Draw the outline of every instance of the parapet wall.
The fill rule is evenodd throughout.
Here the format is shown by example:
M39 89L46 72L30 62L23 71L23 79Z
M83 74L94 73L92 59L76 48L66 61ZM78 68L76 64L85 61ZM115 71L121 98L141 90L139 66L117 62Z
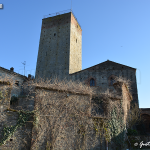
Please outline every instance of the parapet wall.
M92 125L91 112L91 95L80 93L75 93L67 91L64 91L56 89L46 89L42 87L36 87L35 109L38 109L37 119L38 121L37 126L33 128L32 132L32 136L33 140L31 149L35 149L37 145L40 149L45 149L46 146L49 146L55 150L60 149L64 150L68 148L73 149L79 149L79 145L80 146L84 149L88 147L88 148L92 146L92 135L88 137L83 145L82 140L84 139L80 139L82 135L85 131L88 126ZM96 143L100 142L97 139ZM80 128L82 128L82 132L81 130Z
M3 121L0 122L0 128L1 134L5 124L9 126L17 124L18 119L18 115L17 110L21 110L28 111L36 110L34 117L34 127L33 124L33 119L31 119L23 126L17 129L15 133L7 140L6 144L0 145L0 149L7 149L8 147L21 149L23 147L27 149L31 148L32 149L43 149L48 148L59 149L59 148L63 149L72 148L79 149L79 147L83 149L92 148L106 149L106 142L104 137L95 136L96 134L93 123L93 118L97 118L106 119L111 109L112 104L119 105L122 100L123 102L124 116L124 120L126 120L127 112L128 107L129 109L129 103L132 99L127 88L124 83L115 83L114 86L116 90L116 93L110 94L101 94L98 98L100 103L98 103L99 109L93 107L93 103L95 103L93 100L97 95L80 92L76 92L72 90L64 90L57 88L50 88L35 86L33 91L28 98L19 98L18 104L14 106L10 106L10 90L8 95L3 101L0 101L3 106L3 111L1 108L1 117L3 114ZM1 89L10 89L9 85L0 86ZM17 111L9 111L5 108L12 108ZM26 142L26 145L23 140L23 138ZM0 137L0 141L1 139L4 137ZM112 146L110 149L113 150Z

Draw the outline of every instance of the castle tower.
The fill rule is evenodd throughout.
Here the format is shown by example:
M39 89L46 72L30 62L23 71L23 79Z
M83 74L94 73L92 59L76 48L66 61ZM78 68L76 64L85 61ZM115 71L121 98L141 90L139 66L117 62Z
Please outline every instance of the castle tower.
M42 25L40 39L36 69L36 73L35 78L36 80L39 76L40 77L44 79L48 79L57 75L57 77L62 78L63 78L67 76L72 73L80 71L82 68L82 30L80 26L72 12L71 12L63 14L52 17L42 19Z

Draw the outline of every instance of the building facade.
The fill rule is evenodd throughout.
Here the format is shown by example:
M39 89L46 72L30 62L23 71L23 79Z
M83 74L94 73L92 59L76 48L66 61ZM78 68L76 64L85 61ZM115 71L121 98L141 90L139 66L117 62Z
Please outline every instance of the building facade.
M38 55L36 70L36 77L39 76L42 78L49 78L55 75L60 75L58 76L62 78L67 76L72 73L80 71L82 68L82 54L81 56L82 50L82 31L80 26L72 13L68 13L44 19L43 18L42 23L41 34L40 39Z
M12 67L11 66L10 70L6 69L2 67L0 67L0 76L1 80L8 80L12 82L13 83L13 87L11 92L11 96L16 96L17 98L19 94L20 95L21 91L22 87L21 89L23 83L28 79L27 77L22 75L15 72L14 73L14 68Z
M136 69L131 67L126 66L109 60L86 69L82 70L82 30L77 20L72 12L71 12L51 17L42 19L42 23L40 41L39 46L37 62L36 69L35 79L41 78L46 80L57 76L58 78L62 79L66 78L74 81L78 80L93 87L96 93L106 91L108 88L111 92L114 90L113 85L115 78L120 76L126 79L131 81L131 91L134 103L135 101L138 105L137 83L136 82Z

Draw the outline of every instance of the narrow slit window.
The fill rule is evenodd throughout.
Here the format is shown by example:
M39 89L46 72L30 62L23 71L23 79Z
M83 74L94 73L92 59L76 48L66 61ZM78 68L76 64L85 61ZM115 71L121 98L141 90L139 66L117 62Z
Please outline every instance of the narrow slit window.
M15 85L18 86L19 86L19 81L15 81Z
M90 86L95 86L95 81L92 77L92 79L90 79Z
M110 83L112 86L115 81L114 78L111 77L110 79Z

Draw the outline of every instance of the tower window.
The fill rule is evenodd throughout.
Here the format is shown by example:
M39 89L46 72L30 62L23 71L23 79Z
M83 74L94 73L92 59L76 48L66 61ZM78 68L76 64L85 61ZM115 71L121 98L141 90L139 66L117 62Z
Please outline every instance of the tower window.
M15 81L15 85L18 86L19 86L19 81Z
M76 42L77 44L77 40L76 38Z
M95 81L92 77L92 79L90 79L90 86L95 86Z
M78 29L78 24L77 27Z
M112 84L116 81L115 80L112 76L110 79L110 85L114 85Z
M56 36L56 33L54 33L54 36Z

